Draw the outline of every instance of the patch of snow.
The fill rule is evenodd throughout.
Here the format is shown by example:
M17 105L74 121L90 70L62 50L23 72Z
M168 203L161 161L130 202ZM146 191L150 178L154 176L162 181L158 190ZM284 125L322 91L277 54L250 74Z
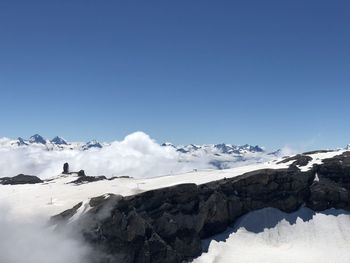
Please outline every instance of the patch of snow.
M235 226L224 233L217 236L210 242L208 252L203 254L192 262L195 263L229 263L233 262L248 263L293 263L297 262L308 263L318 262L325 263L333 262L342 263L346 263L350 262L350 252L349 248L350 240L350 216L346 211L332 209L321 213L316 213L306 208L302 208L298 211L291 214L287 214L272 208L267 208L261 210L252 212L244 216L237 222Z
M308 156L312 157L312 160L305 166L299 167L301 171L307 171L311 169L315 164L322 164L324 159L326 159L334 157L342 154L346 151L348 150L344 149L340 149L334 151L324 152L312 154L308 154Z

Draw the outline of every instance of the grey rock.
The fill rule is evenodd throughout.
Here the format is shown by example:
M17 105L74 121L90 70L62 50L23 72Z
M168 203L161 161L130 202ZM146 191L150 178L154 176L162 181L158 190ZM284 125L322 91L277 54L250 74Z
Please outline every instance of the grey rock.
M6 185L10 185L27 184L33 184L42 183L43 181L39 178L35 176L29 175L19 174L19 175L12 177L6 177L0 178L0 184Z
M341 155L325 160L322 164L314 166L310 171L302 172L296 167L304 165L310 161L307 157L301 155L294 157L295 162L287 169L266 169L250 172L236 177L219 180L200 185L192 184L183 184L150 191L126 197L112 195L91 199L92 208L77 223L84 238L97 250L104 256L97 260L98 263L131 262L140 263L163 262L178 263L190 260L202 254L201 240L222 232L231 225L241 216L251 211L268 207L277 208L285 212L292 212L304 205L316 211L320 211L334 207L350 211L350 151ZM59 218L64 222L74 213L74 209L65 211ZM315 180L316 172L319 180Z

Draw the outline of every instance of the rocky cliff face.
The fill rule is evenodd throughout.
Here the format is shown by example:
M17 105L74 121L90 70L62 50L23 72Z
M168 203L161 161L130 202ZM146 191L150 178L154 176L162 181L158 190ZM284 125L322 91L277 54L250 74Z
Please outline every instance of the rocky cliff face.
M316 211L322 210L333 207L350 210L349 192L350 188L350 152L346 152L341 155L325 160L322 164L314 165L312 169L302 173L299 167L307 165L310 160L303 155L299 155L288 161L294 161L288 169L266 169L247 173L237 177L220 180L201 185L191 184L184 184L145 192L137 195L125 197L113 195L107 195L91 199L89 204L91 209L78 219L76 223L85 239L96 249L100 252L96 262L102 263L131 262L143 263L164 262L182 262L198 256L202 253L201 240L223 231L242 215L251 211L267 207L274 207L286 212L296 211L301 205L305 205ZM53 218L56 222L65 222L77 212L82 204L79 204L73 208Z

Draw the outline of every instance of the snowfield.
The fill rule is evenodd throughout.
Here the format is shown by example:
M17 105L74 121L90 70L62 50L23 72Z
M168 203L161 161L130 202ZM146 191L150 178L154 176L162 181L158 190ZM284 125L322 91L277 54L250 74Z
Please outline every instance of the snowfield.
M297 262L308 263L320 262L325 263L346 263L350 262L350 214L344 211L332 209L320 213L316 213L306 208L302 208L295 212L290 214L283 213L279 210L271 208L267 208L261 210L255 211L243 216L235 226L224 234L219 235L210 243L208 252L203 254L198 258L193 261L193 263L229 263L233 262L244 263L293 263Z
M123 152L123 156L134 156L135 165L131 175L142 174L133 178L118 178L111 180L105 180L77 185L69 183L77 179L77 174L64 175L62 174L54 175L56 169L47 169L52 174L50 178L45 174L47 180L43 183L31 185L0 185L0 208L2 216L0 223L1 229L14 229L0 238L0 258L2 263L5 258L6 263L22 263L24 258L18 257L19 252L26 256L26 263L60 263L64 262L81 263L86 263L87 248L79 241L66 234L53 234L41 225L32 222L45 221L50 217L72 207L78 203L83 202L78 212L71 220L74 220L89 209L88 202L90 198L111 193L125 196L135 194L149 190L185 183L193 183L200 184L220 179L234 177L253 170L268 168L287 168L293 161L285 163L277 163L282 159L260 163L255 163L224 170L206 169L193 170L183 173L173 173L169 175L145 178L154 166L154 162L162 162L169 159L172 154L167 147L156 146L151 142L142 148L137 144L138 151L133 150ZM203 244L209 251L192 262L199 263L221 263L236 262L240 263L263 262L350 262L350 216L342 210L332 210L325 213L315 213L305 208L291 214L286 214L276 209L268 208L247 214L240 219L233 228L211 240L204 240ZM42 243L47 237L52 245L58 246L59 250L54 251L47 248L49 258L58 260L42 261L42 257L33 257L33 253L41 254L41 249L32 245L33 242ZM323 159L344 153L345 149L323 153L308 154L313 158L307 166L299 168L303 170L311 169L313 163L321 163ZM95 157L96 152L93 150L85 152L90 159L83 158L78 154L75 158L82 158L79 168L85 168L83 164L89 165L95 161L96 171L111 160L102 161L102 166L98 165L100 158ZM1 168L17 164L9 161L13 156L10 150L4 147L0 149L2 156L9 155L5 161L1 160ZM48 151L45 159L40 159L41 153L29 158L38 158L37 163L42 163L45 168L52 152ZM9 253L8 239L16 245L18 253ZM69 242L80 255L75 254L65 246L59 246L63 242ZM120 144L132 145L135 138L129 138ZM124 170L126 174L133 167L130 161ZM67 160L65 156L60 159L59 168L61 172L63 162ZM65 257L60 256L58 252L67 250ZM162 165L166 168L169 163L165 161ZM21 235L19 229L24 229L25 234ZM87 175L101 175L97 173ZM156 152L157 157L152 156ZM109 169L114 166L110 164ZM165 172L161 169L157 171Z
M268 168L274 169L281 168L287 168L293 161L278 164L278 160L262 163L258 163L237 167L231 169L215 170L211 169L203 170L197 170L189 172L149 178L118 178L111 180L105 180L78 185L69 183L77 179L77 174L67 175L60 175L51 177L51 179L40 184L28 185L0 185L0 203L7 203L11 208L14 215L18 216L38 214L50 216L61 212L72 207L79 202L89 200L87 199L109 193L117 194L125 196L135 194L149 190L185 183L192 183L201 184L213 181L236 176L251 171ZM346 150L338 150L333 152L309 154L313 159L310 163L322 162L322 159L329 158L344 152ZM299 167L304 170L312 168L310 164L307 167Z
M222 170L213 170L195 171L182 174L163 176L158 177L141 179L133 178L118 178L111 180L105 180L77 185L69 183L78 178L76 174L68 175L59 175L44 183L31 185L0 185L0 203L4 202L10 205L14 216L19 217L26 215L30 215L39 214L49 216L54 215L72 207L76 204L94 197L109 193L117 194L125 196L135 194L149 190L185 183L193 183L200 184L216 180L237 176L253 170L267 168L287 168L289 163L277 165L274 161L269 163L257 164Z

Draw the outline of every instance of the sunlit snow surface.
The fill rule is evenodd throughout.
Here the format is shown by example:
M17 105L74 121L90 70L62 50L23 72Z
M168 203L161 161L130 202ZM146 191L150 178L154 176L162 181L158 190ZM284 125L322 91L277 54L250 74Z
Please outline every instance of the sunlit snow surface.
M76 174L52 176L52 180L41 184L29 185L0 185L0 203L6 203L10 207L13 214L19 216L31 214L39 214L49 216L59 213L74 206L76 204L82 201L86 201L90 198L108 193L118 194L123 196L136 194L144 191L185 183L192 183L201 184L213 181L237 176L247 172L259 169L270 168L274 169L279 168L287 168L293 161L286 163L277 164L278 160L262 163L258 163L222 170L201 170L184 173L148 178L119 178L112 180L106 180L78 185L69 183L76 180ZM320 163L325 158L329 158L344 152L344 149L326 153L320 153L309 155L314 159L309 163ZM311 168L309 164L307 167L299 167L305 170ZM142 171L142 168L138 167Z
M79 202L88 200L90 198L102 195L108 193L118 194L123 196L135 194L149 190L185 183L193 183L200 184L216 180L237 176L253 170L265 168L285 168L288 164L282 164L278 165L274 162L269 163L257 164L222 170L206 170L152 178L119 178L112 180L106 180L77 185L69 183L77 179L77 175L60 175L55 177L50 181L44 183L31 185L0 185L0 202L6 202L12 209L13 214L16 216L30 215L28 214L54 215L72 207Z
M63 233L53 233L38 222L38 218L43 222L51 216L73 207L80 202L84 202L78 212L71 220L74 220L89 209L88 202L90 198L110 193L124 195L131 195L153 189L184 183L193 183L200 184L220 179L234 177L250 171L266 168L287 168L293 161L278 164L278 160L261 163L256 163L223 170L198 169L197 171L154 177L155 174L161 174L163 168L156 169L157 173L151 173L154 167L166 167L169 163L165 161L164 166L158 166L157 162L162 162L167 158L162 149L152 143L142 146L138 143L130 148L135 138L131 138L131 142L127 142L130 152L119 152L118 156L127 156L130 160L125 159L126 164L122 164L124 159L113 164L108 164L106 160L102 161L102 166L97 165L100 158L95 155L94 150L88 153L89 158L76 156L80 167L96 167L89 172L96 171L93 175L101 175L96 172L102 170L105 163L110 171L121 165L126 165L121 171L137 175L136 178L120 178L77 185L69 183L77 179L77 175L56 175L66 157L61 157L58 168L52 169L54 162L50 162L50 151L44 157L40 154L28 156L43 165L34 167L51 167L45 171L53 179L40 184L30 185L0 185L0 229L5 234L0 236L0 262L21 263L60 263L64 262L81 263L87 263L86 259L87 251L85 245L75 238ZM293 214L288 215L272 208L268 208L247 214L231 229L212 240L208 240L202 244L208 246L208 252L195 259L195 263L229 263L233 262L244 263L317 262L328 263L332 262L341 263L350 262L350 216L343 211L332 210L327 213L316 213L304 208ZM14 167L21 161L25 164L31 164L26 158L22 160L10 152L1 153L5 160L0 160L1 168ZM313 159L306 167L299 167L303 170L311 169L313 163L321 163L323 159L328 158L341 154L344 150L333 151L333 152L310 154ZM153 156L159 149L158 157ZM19 168L30 167L25 165Z
M252 212L242 217L240 221L231 229L225 233L215 237L216 240L211 240L208 252L203 254L198 258L193 261L193 263L229 263L233 262L242 263L293 263L297 262L308 263L320 262L325 263L346 263L350 262L350 216L346 211L332 209L320 213L316 213L306 208L302 208L298 211L291 214L287 214L272 208L267 208L258 211Z

